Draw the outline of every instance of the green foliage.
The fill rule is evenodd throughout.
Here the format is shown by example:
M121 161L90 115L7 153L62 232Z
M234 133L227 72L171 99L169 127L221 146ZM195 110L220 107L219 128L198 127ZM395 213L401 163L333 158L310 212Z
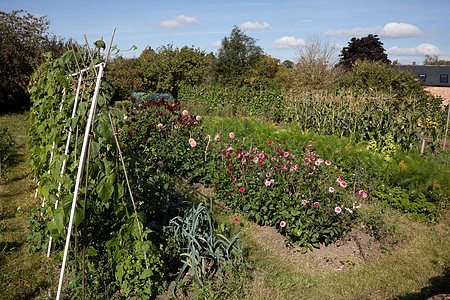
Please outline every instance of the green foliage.
M132 58L128 59L121 56L119 56L112 59L112 61L108 63L108 67L105 73L105 79L112 83L116 91L116 93L113 99L116 102L121 101L125 99L129 99L132 92L140 91L144 90L143 81L142 77L140 75L139 70L140 62L138 58Z
M360 60L379 61L383 63L390 64L390 61L387 56L383 47L383 43L379 40L378 35L369 34L367 37L357 38L353 37L348 44L348 46L343 48L340 56L340 60L339 65L347 69L351 69L356 61Z
M358 217L358 219L361 223L361 228L379 241L385 243L394 243L398 241L398 238L394 235L396 235L396 229L397 225L394 218L389 218L389 215L393 213L385 203L377 203L373 202L373 205L369 205L364 208L362 213Z
M27 235L27 251L34 253L45 250L47 245L47 241L49 234L43 214L45 210L41 207L37 207L31 210L29 219L27 221L28 226L29 224L30 231Z
M183 265L176 279L172 295L175 295L175 289L177 284L185 275L190 270L195 278L196 282L203 286L204 280L211 280L217 273L221 278L224 266L234 266L245 265L243 254L244 239L240 240L239 235L244 234L242 230L237 233L233 239L229 240L223 235L215 233L215 223L213 213L212 200L210 200L209 208L204 202L200 202L197 207L194 206L190 209L186 211L183 217L179 216L170 221L169 229L173 234L178 244Z
M408 102L403 97L401 101L391 95L374 91L367 91L348 89L342 89L331 91L294 93L296 92L271 89L258 89L246 87L238 88L223 88L216 86L191 87L185 86L180 92L180 99L184 102L199 105L204 113L225 117L243 117L247 116L258 117L281 123L298 124L302 131L311 131L319 134L334 135L340 137L348 137L355 141L374 141L376 150L380 151L388 145L391 141L402 149L410 149L417 143L421 136L433 136L437 140L442 134L445 112L439 108L439 101L432 96L412 98Z
M125 163L128 170L133 170L129 176L133 190L139 221L135 215L125 181L124 174L113 138L114 134L104 108L111 99L115 91L107 83L103 81L89 147L87 159L89 165L85 167L85 176L75 209L73 233L80 242L75 246L69 245L79 256L70 256L68 263L69 268L76 268L84 245L86 250L86 266L91 276L91 288L113 276L117 279L113 285L131 297L137 296L147 298L160 292L165 274L164 259L159 247L162 242L150 228L151 224L157 224L153 229L160 230L165 219L172 217L168 212L170 204L176 201L177 195L167 191L170 182L125 155ZM28 237L30 244L30 250L35 251L45 248L50 234L53 238L52 249L62 251L71 209L73 193L83 137L78 135L86 126L90 106L89 99L93 98L95 81L86 80L81 88L74 118L69 115L75 105L76 79L71 82L68 78L69 69L76 69L74 52L67 52L57 60L48 55L47 60L33 76L30 91L34 105L30 115L31 125L29 129L32 174L39 180L38 194L43 201L43 208L31 218L30 222L33 228ZM79 290L80 279L74 278L69 285L72 293L77 294ZM114 274L107 273L103 278L100 271L107 265L115 270ZM72 135L69 145L71 150L70 155L63 154L70 131ZM84 62L91 67L85 76L89 78L96 78L91 62ZM75 52L79 63L86 58L85 52ZM105 298L109 298L118 290L104 289ZM95 56L95 63L101 62L101 55ZM65 174L61 173L63 163L65 167ZM141 233L137 222L143 228Z
M249 70L246 75L243 79L243 85L255 88L263 89L276 88L280 86L281 84L278 74L279 74L281 68L279 60L272 57L266 54L264 54L254 67Z
M387 133L387 139L383 140L385 144L380 150L373 151L369 146L373 142L360 142L356 144L351 140L334 136L322 136L316 135L310 131L305 132L299 125L287 126L283 129L279 129L273 125L249 119L216 119L206 119L204 125L211 132L232 131L238 136L252 136L245 140L246 149L250 145L264 145L269 140L287 141L291 149L302 149L306 143L312 140L317 152L342 168L344 177L354 174L363 166L364 170L358 174L358 184L371 195L379 186L384 185L390 189L397 188L415 192L408 194L408 201L414 202L416 195L423 194L426 202L434 207L424 219L437 219L448 206L449 192L445 187L449 185L448 166L445 162L438 161L435 156L425 157L411 151L407 152L398 148ZM228 172L221 175L224 177L216 177L215 182L219 182L219 187L222 179L229 183ZM239 142L237 148L241 147ZM213 173L213 169L208 173Z
M186 110L181 111L181 103L177 100L173 101L169 101L162 99L157 100L153 99L126 108L127 113L125 117L121 138L129 150L133 151L135 156L144 161L155 168L158 167L168 171L172 174L182 176L189 180L197 180L202 177L204 158L204 149L206 148L207 142L202 132L202 121L200 116L192 115Z
M440 60L438 55L425 55L425 58L423 64L426 65L450 65L450 61L446 60Z
M229 37L224 37L221 43L221 46L218 51L217 58L214 68L214 73L215 81L221 84L226 85L242 86L248 76L248 72L255 68L259 62L263 57L263 51L261 47L256 45L256 40L242 32L236 25L232 30L232 31Z
M412 98L421 99L426 98L426 94L419 80L410 72L379 61L363 60L359 60L354 62L351 70L345 74L343 86L356 89L363 90L372 89L389 95L400 103L406 102Z
M176 97L181 86L186 84L191 85L199 84L207 79L212 62L211 56L200 50L195 48L185 47L180 48L170 45L158 47L156 51L150 48L145 49L138 58L125 58L121 56L116 57L109 63L109 67L105 74L105 79L111 82L117 90L117 94L114 98L115 102L130 98L132 92L161 93L170 93Z
M181 48L173 48L173 45L170 44L156 49L156 52L150 48L145 49L136 61L137 67L138 77L142 84L143 91L154 93L171 93L176 99L182 85L194 85L202 83L206 74L208 74L211 62L211 58L203 51L185 46Z
M400 210L400 211L409 213L416 218L422 219L426 219L435 216L436 211L438 208L435 203L429 202L429 198L428 200L423 193L415 190L409 190L403 189L399 187L391 188L387 188L384 186L379 186L373 195L373 200L379 203L386 204L390 205L393 208Z
M304 45L297 48L297 55L298 59L295 68L290 69L281 76L284 77L283 86L288 89L301 90L320 90L333 88L341 81L343 69L335 66L337 58L336 52L337 50L333 43L321 41L316 35L308 39Z
M144 299L149 299L151 295L156 295L162 291L163 285L162 281L165 276L166 270L164 266L164 253L148 238L148 234L152 234L151 230L146 230L143 236L145 241L136 241L137 237L129 234L135 232L135 229L130 231L130 227L136 227L135 218L130 218L127 223L118 231L117 235L106 241L106 247L110 256L110 266L114 270L114 274L123 295L128 298L133 297L138 297Z
M6 167L10 164L12 151L15 144L13 139L10 133L7 128L0 128L0 181L1 181L6 169L4 168Z
M49 21L44 17L37 17L23 10L16 10L9 13L0 11L0 48L3 49L0 54L0 67L1 71L0 84L0 111L5 112L19 109L25 106L29 106L29 97L26 93L26 89L31 75L43 61L43 52L51 51L56 55L61 55L63 44L61 40L48 34Z
M212 114L229 117L234 116L264 116L269 119L274 120L280 120L280 115L279 113L282 108L282 104L283 96L282 91L270 89L262 89L254 87L223 87L215 85L210 85L206 86L183 86L179 95L179 99L184 102L194 102L202 105L206 114Z

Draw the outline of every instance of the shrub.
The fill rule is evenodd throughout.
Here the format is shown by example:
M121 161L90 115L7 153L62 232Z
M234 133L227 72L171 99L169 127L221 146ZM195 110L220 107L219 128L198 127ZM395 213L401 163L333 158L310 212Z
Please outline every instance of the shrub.
M121 135L124 142L134 154L154 167L158 167L168 171L173 174L182 176L190 180L198 179L203 172L204 150L206 146L201 127L202 121L200 116L192 115L186 110L181 111L181 103L176 99L172 103L164 99L157 100L149 100L126 108L126 113Z
M142 79L138 76L138 72L139 60L136 58L132 58L128 59L118 56L108 63L108 67L105 72L105 79L109 81L113 84L116 91L115 95L112 100L120 101L122 99L128 99L131 95L132 92L136 92L144 90Z
M396 209L400 210L400 211L409 213L416 218L424 219L432 217L438 208L435 203L430 202L426 201L428 200L423 193L415 190L410 191L399 187L391 188L387 188L383 185L377 188L373 195L373 200L379 203L383 204L387 204Z
M417 78L410 72L382 62L365 60L359 60L354 65L352 69L345 74L344 81L342 85L346 87L358 90L375 90L390 95L391 98L395 99L397 103L403 103L408 101L411 99L421 99L427 95Z
M10 133L7 128L0 128L0 181L5 171L5 167L9 164L14 144L14 141Z

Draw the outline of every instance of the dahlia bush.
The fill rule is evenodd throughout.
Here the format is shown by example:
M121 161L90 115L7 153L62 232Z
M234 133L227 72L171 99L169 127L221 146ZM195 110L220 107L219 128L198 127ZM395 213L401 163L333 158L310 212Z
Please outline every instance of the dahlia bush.
M126 114L124 117L121 137L127 148L131 149L133 154L141 158L149 165L155 167L163 168L170 173L182 176L189 180L197 180L204 177L204 149L206 146L206 141L203 136L202 120L200 116L191 114L186 110L181 111L181 106L179 100L168 101L163 98L158 100L150 100L139 103L132 99L133 106L126 107Z
M262 225L274 225L287 236L287 242L298 244L306 252L308 248L319 247L321 242L327 244L350 228L360 206L360 199L368 196L362 189L356 194L349 186L338 167L315 151L313 143L308 143L304 149L290 149L286 142L281 142L268 141L264 147L259 148L245 144L243 140L238 140L234 134L230 133L223 144L216 167L217 175L215 179L215 185L217 192L229 207L235 211L240 211L253 220ZM224 139L216 136L216 140Z

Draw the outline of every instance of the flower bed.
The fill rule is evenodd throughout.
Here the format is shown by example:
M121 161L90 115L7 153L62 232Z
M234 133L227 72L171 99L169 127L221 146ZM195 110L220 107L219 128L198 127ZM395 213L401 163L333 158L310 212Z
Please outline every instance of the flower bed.
M266 146L261 148L245 145L244 140L240 140L235 137L234 133L230 133L216 158L216 174L213 180L218 195L232 210L242 212L249 218L263 225L275 225L279 231L287 235L287 241L302 246L305 253L307 248L320 247L321 242L327 244L350 228L360 206L359 198L366 198L367 194L361 189L358 194L350 190L339 168L315 151L312 143L308 143L305 148L300 151L290 149L286 141L281 143L269 141ZM215 140L221 140L217 135Z

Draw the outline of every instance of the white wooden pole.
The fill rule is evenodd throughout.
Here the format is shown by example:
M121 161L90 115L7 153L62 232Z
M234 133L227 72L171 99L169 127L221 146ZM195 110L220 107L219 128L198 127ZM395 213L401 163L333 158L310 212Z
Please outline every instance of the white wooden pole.
M76 114L77 106L79 95L81 85L82 77L82 72L80 72L79 77L77 89L75 98L71 117L72 119L74 118ZM72 131L71 125L69 125L69 130L67 139L66 144L64 155L67 156L70 143L71 139ZM66 159L65 157L62 164L60 178L62 178L65 171ZM48 249L47 253L47 257L51 256L50 255L51 248L52 242L52 237L50 234ZM58 206L58 198L55 202L54 210L55 209L56 210ZM59 181L58 189L58 193L60 192L61 188L61 181Z
M50 164L52 163L53 159L55 145L55 141L53 141L52 145L51 154L50 152L49 167L48 174L50 174ZM64 101L63 99L60 105L59 112L61 112L63 108L63 105ZM45 205L45 197L43 198L42 207L46 206ZM64 89L63 96L65 96L66 91ZM37 194L37 189L36 191L36 196Z
M78 190L80 185L81 177L83 170L90 130L91 130L91 125L95 109L98 101L99 91L101 80L103 73L103 68L104 64L100 64L96 85L93 97L88 120L86 126L83 143L82 149L80 157L78 170L76 182L73 194L73 198L70 217L68 226L65 246L63 260L61 268L59 283L58 288L57 295L56 299L59 300L61 292L63 280L69 245L74 216L76 205L78 198Z
M450 102L448 105L448 112L446 128L445 132L444 143L442 149L443 150L445 150L446 146L448 131L450 116Z

